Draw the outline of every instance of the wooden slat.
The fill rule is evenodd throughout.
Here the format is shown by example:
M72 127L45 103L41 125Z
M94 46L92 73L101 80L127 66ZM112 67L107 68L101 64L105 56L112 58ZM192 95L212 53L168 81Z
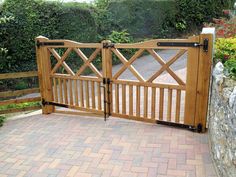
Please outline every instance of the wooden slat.
M129 85L129 115L132 116L133 114L133 86L131 85Z
M167 121L169 121L170 123L171 119L172 113L171 115L172 111L172 94L173 96L172 92L173 94L172 89L168 89L168 100L167 115Z
M143 114L144 118L148 118L148 113L147 115L148 111L148 87L144 87L144 116Z
M83 86L84 81L80 81L80 106L83 107L84 107L84 92L83 89L84 91Z
M175 122L178 123L180 122L180 113L181 99L181 90L177 90L176 95L177 93L176 98L176 111L175 118Z
M75 105L78 106L79 105L78 98L78 83L76 79L75 78L74 83L75 97Z
M34 110L40 110L41 108L40 104L39 106L35 106L23 108L17 109L18 108L4 110L0 110L0 114L7 114L11 113L22 112Z
M139 117L140 117L140 86L136 86L136 116Z
M95 98L95 85L93 81L91 81L91 90L92 104L92 108L95 108L96 107Z
M126 114L126 85L124 84L122 84L122 114Z
M116 84L115 87L115 113L119 113L119 84Z
M89 108L90 106L89 93L89 81L85 81L85 90L86 100L85 98L86 102L86 108Z
M151 118L154 119L155 119L156 105L156 89L154 86L152 89L152 96L151 100L152 98L151 105Z
M63 103L64 99L63 98L63 92L62 81L59 77L58 81L59 87L59 102L62 103Z
M65 79L63 79L63 86L64 94L64 98L65 104L68 104L68 93L67 84L67 80Z
M13 91L0 92L0 98L14 97L19 96L26 95L24 94L38 93L40 92L39 88L31 88L33 89L28 89Z
M98 106L98 110L99 110L103 109L101 107L101 83L99 82L97 82L97 97L98 101L97 99Z
M31 102L41 101L41 97L35 97L33 98L28 98L14 99L8 100L0 101L0 106L12 104L26 103Z
M74 104L73 101L73 86L71 85L73 85L72 81L74 80L70 79L69 81L69 85L70 89L69 87L70 92L69 90L70 94L69 93L70 97L70 104L73 105Z
M58 87L57 89L57 83L56 78L53 78L53 82L54 96L54 101L58 102L58 89L57 91Z
M162 88L160 88L159 104L159 120L163 120L164 105L164 89Z
M21 78L32 77L38 77L38 72L36 71L31 71L27 72L22 72L12 73L8 73L0 74L0 80L11 79Z

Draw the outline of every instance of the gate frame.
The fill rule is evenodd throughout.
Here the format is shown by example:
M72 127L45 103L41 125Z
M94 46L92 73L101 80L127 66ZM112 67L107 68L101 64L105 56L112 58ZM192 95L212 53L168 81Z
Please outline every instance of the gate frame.
M195 48L189 48L190 55L194 55L199 54L197 61L193 60L186 65L192 66L196 65L195 70L190 70L187 74L196 74L196 78L191 78L190 83L192 82L194 86L191 85L193 91L186 95L186 102L189 109L185 109L185 116L189 114L186 111L195 112L192 119L189 117L185 118L184 123L195 127L199 132L205 132L206 128L208 105L209 88L210 82L210 77L212 65L213 48L213 44L214 34L206 33L208 34L200 34L199 37L191 37L188 39L195 41L198 39L200 45L203 45L205 39L208 39L208 49L207 53L203 47ZM40 90L42 101L47 100L48 102L53 101L53 89L52 82L50 78L51 65L50 58L50 53L46 46L46 45L39 46L39 44L47 43L49 39L42 36L36 37L36 52L38 67L38 73L40 86ZM104 104L108 112L107 114L105 110L105 117L110 116L113 109L112 100L112 85L110 83L112 76L112 52L111 48L113 48L115 44L112 44L111 41L106 40L101 43L103 47L102 50L102 70L104 82L104 86L106 91L105 97ZM49 114L55 112L55 105L45 104L42 107L43 114ZM194 99L194 101L187 99L188 96Z

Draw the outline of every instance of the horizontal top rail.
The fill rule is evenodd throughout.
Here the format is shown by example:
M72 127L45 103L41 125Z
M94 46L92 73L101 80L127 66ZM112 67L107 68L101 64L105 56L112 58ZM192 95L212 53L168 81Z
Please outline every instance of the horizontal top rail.
M36 77L38 76L38 72L36 71L31 71L29 72L22 72L12 73L8 73L0 74L0 80L11 79L21 78L32 77Z
M59 48L98 48L102 49L103 48L103 44L101 43L81 43L69 40L51 40L46 39L38 41L36 43L37 48L38 47L42 47Z
M189 46L185 45L173 46L162 46L159 44L166 43L177 43L179 44L184 43L182 44L191 43L196 43L196 45L199 41L198 40L194 41L190 39L154 39L156 40L151 40L142 42L129 44L130 43L118 43L114 44L114 48L120 48L118 49L127 48L125 49L130 48L147 49L181 49L188 49L190 47L196 47L199 45L193 46L195 45Z

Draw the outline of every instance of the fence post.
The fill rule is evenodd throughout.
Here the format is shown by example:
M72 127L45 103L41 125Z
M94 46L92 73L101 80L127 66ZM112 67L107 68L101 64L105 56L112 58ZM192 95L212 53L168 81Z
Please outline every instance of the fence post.
M196 107L195 118L195 125L198 129L199 131L204 132L205 132L206 128L207 116L208 108L208 104L209 90L211 74L212 64L213 55L214 35L214 29L212 30L208 30L204 29L202 34L200 36L200 44L204 44L204 40L208 40L208 49L206 52L203 47L200 48L199 59L198 72L197 93Z
M111 41L107 40L106 40L102 41L103 48L102 51L102 63L103 77L107 79L109 79L109 81L111 81L112 75L112 54L110 46L112 44ZM110 83L111 84L106 84L106 91L107 91L106 95L106 99L107 103L106 106L106 110L108 110L108 114L111 114L112 110L112 84Z
M40 36L36 38L36 53L38 70L38 74L39 80L40 90L42 101L44 100L47 101L53 101L52 82L51 84L50 73L51 69L50 54L46 46L42 46L38 45L41 41L42 42L48 41L48 38L41 36ZM48 105L42 105L42 110L43 114L49 114L53 112L54 112L54 106Z

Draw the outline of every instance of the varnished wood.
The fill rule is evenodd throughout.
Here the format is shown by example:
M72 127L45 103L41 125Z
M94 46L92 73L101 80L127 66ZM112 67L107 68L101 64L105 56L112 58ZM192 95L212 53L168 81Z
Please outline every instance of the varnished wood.
M160 93L159 98L159 119L162 120L163 120L164 116L163 118L164 108L164 89L162 88L160 88L160 92L159 95Z
M99 82L97 82L97 96L98 102L97 100L98 106L98 110L101 110L102 109L101 104L102 106L101 101L101 83Z
M86 108L89 108L90 106L90 100L89 87L89 81L85 81L85 97L86 95L85 99L86 103Z
M177 90L176 93L176 109L175 118L175 122L178 123L180 122L180 115L181 101L181 90Z
M156 88L153 87L152 90L151 105L151 118L154 119L155 119L155 117L156 113L155 115L156 109Z
M172 97L173 93L172 95L172 89L168 89L168 100L167 115L167 121L171 122L169 121L171 121L172 113Z
M132 116L133 114L133 87L131 84L129 87L129 115Z
M63 96L63 92L62 81L59 77L58 81L59 87L59 99L60 103L63 103L64 99Z
M122 86L122 114L126 114L126 86L124 83Z
M80 83L80 107L84 107L84 92L83 83L86 82L81 80L79 81Z
M72 70L66 63L64 60L61 64L63 67L67 72L69 74L73 76L76 74L72 71ZM56 49L48 48L51 53L56 59L59 63L61 59L61 58L57 52L54 50Z
M78 95L78 82L75 78L74 82L74 86L75 96L75 105L78 106L79 106Z
M95 100L95 85L93 81L91 81L91 90L92 104L92 108L96 109L94 108L96 107Z
M204 43L204 39L208 39L209 43L208 50L209 51L205 52L202 47L200 50L199 59L198 72L197 91L196 108L194 125L197 126L199 125L197 124L201 124L204 132L206 128L207 116L208 109L209 91L210 80L212 63L213 57L213 35L211 34L201 34L200 37L200 43Z
M73 105L74 104L73 97L73 93L74 95L73 90L73 85L72 87L73 83L72 84L73 80L71 78L69 81L69 90L70 100L70 104Z
M65 79L63 79L63 84L64 98L65 104L68 104L68 93L67 84L67 80Z
M34 106L30 107L20 108L19 109L15 108L4 110L0 110L0 115L3 114L7 114L11 113L22 112L36 110L40 110L41 108L40 104L39 106Z
M195 106L196 102L197 82L198 74L199 56L200 48L189 48L188 52L187 65L187 69L186 88L185 104L184 117L184 124L194 126L195 113L196 109ZM199 39L198 35L197 37L191 37L190 40L200 42Z
M99 118L103 118L103 117L102 113L92 113L88 112L74 111L70 111L60 110L56 110L55 113L62 114L74 115L78 115L83 117L86 116L86 118L93 117Z
M144 118L148 118L148 87L144 87L144 103L143 101L144 105L144 114L143 112L144 116L143 114Z
M12 73L8 73L0 74L0 80L11 79L21 78L34 77L38 77L38 72L36 71L31 71L27 72L22 72Z
M26 98L12 99L8 100L0 101L0 106L12 104L26 103L30 102L34 102L41 101L41 97L35 97L31 98Z
M53 78L53 82L54 96L54 101L58 102L58 91L57 82L55 78Z
M116 84L115 87L115 113L119 113L120 112L119 109L119 84Z
M40 89L38 88L34 88L30 89L26 89L22 90L10 91L0 92L0 98L1 98L13 97L20 96L33 93L39 93L40 91Z
M140 117L140 86L136 86L136 116L139 117Z

